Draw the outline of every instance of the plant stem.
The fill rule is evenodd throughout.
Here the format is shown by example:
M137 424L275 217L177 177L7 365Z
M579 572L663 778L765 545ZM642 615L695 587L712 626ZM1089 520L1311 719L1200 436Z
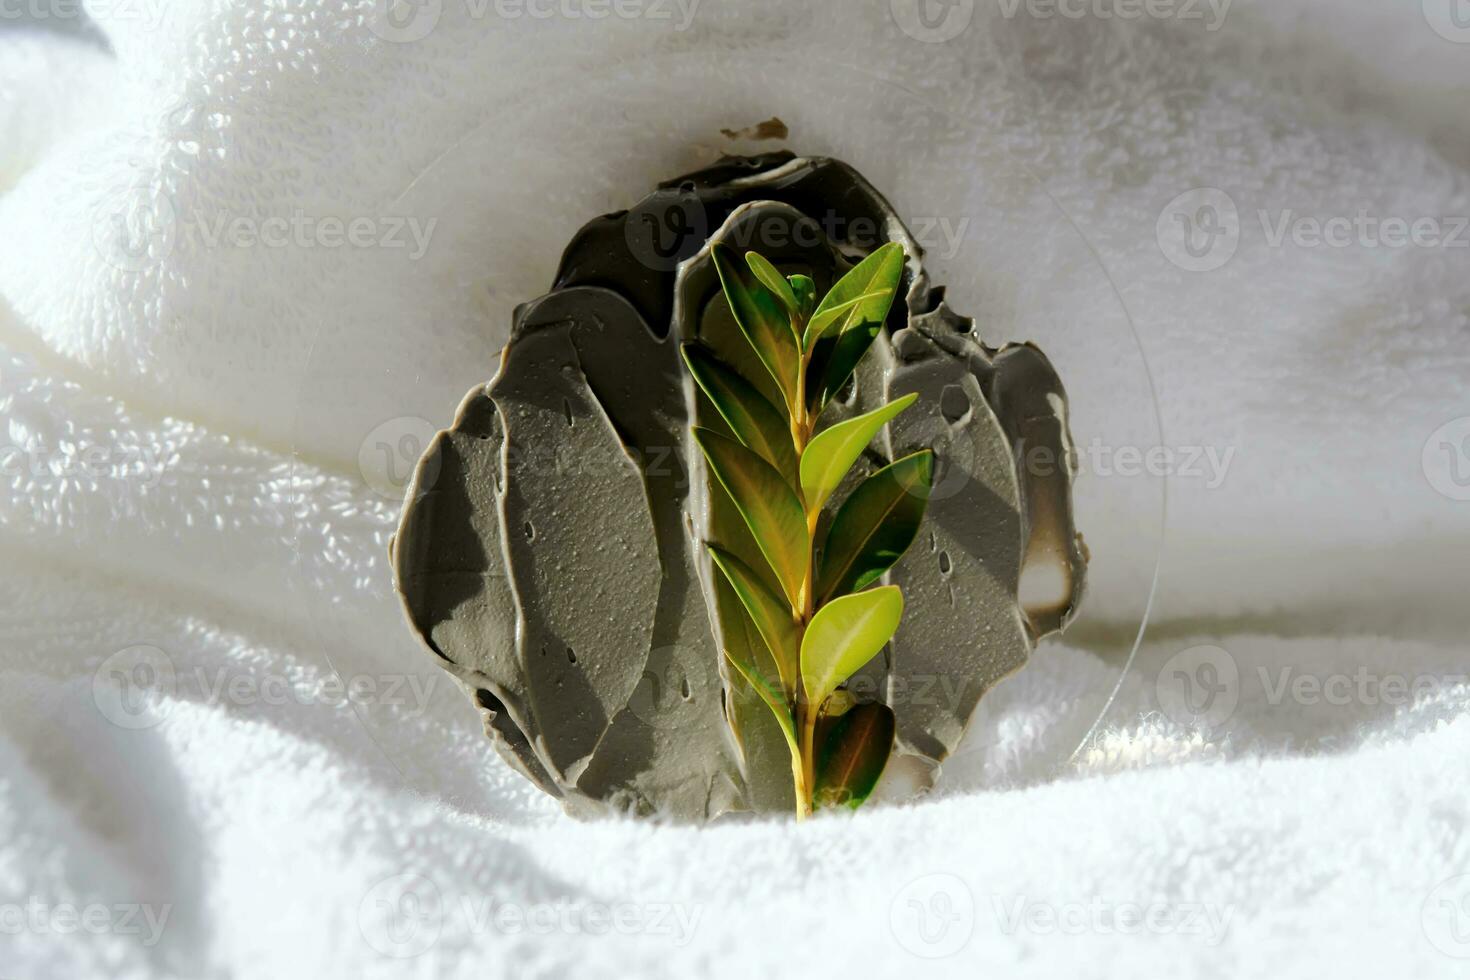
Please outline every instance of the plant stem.
M797 820L801 821L812 815L815 784L814 732L821 706L808 703L801 680L800 667L798 663L794 711L794 719L798 735L798 751L792 755ZM810 352L803 352L800 361L794 410L791 414L791 429L794 448L799 459L810 439L815 420L807 410L805 380L810 358ZM814 614L814 581L815 547L814 536L817 513L808 513L807 518L810 543L801 591L801 608L792 610L803 634Z
M796 802L796 817L799 822L810 816L812 812L812 799L808 784L805 768L805 759L800 751L792 753L792 763Z

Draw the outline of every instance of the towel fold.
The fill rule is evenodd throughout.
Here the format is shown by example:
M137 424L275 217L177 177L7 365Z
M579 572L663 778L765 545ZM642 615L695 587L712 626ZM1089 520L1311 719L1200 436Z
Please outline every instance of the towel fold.
M1153 5L1172 16L1111 17L1112 5L990 2L853 4L746 1L596 4L335 3L120 5L90 3L105 43L23 27L0 36L0 817L0 968L25 976L421 976L902 972L1112 975L1452 975L1466 949L1455 911L1469 906L1463 584L1470 576L1470 125L1470 48L1438 5L1309 0ZM492 375L514 306L547 290L561 245L585 219L634 203L657 181L729 153L774 148L745 130L778 115L795 150L847 159L888 193L987 342L1037 340L1067 382L1079 452L1078 522L1093 552L1093 587L1074 632L988 696L934 800L794 826L779 819L700 830L571 821L495 757L466 698L410 640L391 593L386 554L409 465L469 388ZM1154 622L1131 672L1122 671L1146 609ZM96 928L68 928L68 908L90 910Z

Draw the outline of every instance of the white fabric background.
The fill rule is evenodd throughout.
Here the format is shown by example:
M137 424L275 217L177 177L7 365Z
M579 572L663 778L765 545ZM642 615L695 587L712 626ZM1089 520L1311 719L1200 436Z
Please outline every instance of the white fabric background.
M1470 512L1422 452L1434 432L1470 414L1470 248L1272 247L1256 213L1417 218L1470 215L1470 48L1431 29L1436 2L1234 2L1217 31L1191 19L1041 18L978 0L967 30L939 44L900 31L905 3L700 2L691 20L532 18L446 0L425 37L385 41L372 4L93 4L108 46L12 23L0 33L0 689L0 977L646 975L877 971L1033 976L1456 975L1470 951L1446 901L1468 895L1466 609ZM1084 476L1080 520L1096 557L1095 585L1077 629L988 699L939 799L794 827L780 819L703 830L569 822L493 757L465 700L409 641L391 597L384 556L399 504L378 489L377 446L446 422L465 389L489 376L514 304L545 291L561 248L585 218L633 203L657 180L751 145L720 136L775 114L790 123L794 149L844 157L875 180L913 222L970 219L958 248L934 264L991 339L1038 339L1071 388L1079 444L1209 450L1230 462L1220 478ZM218 217L256 222L290 214L434 222L427 249L213 244L199 236ZM1214 187L1239 209L1241 242L1223 268L1190 273L1170 263L1155 231L1171 200ZM1222 714L1200 729L1159 700L1184 652L1207 643L1234 673ZM172 217L150 253L120 268L107 237L139 204ZM1148 637L1100 732L1067 761L1118 678L1160 568ZM1353 681L1346 699L1279 692L1282 674ZM100 928L67 930L66 905L106 909ZM141 715L117 700L121 669L149 695ZM169 913L157 938L120 906ZM518 930L492 914L505 904L539 920ZM1135 906L1154 910L1142 929L1113 928ZM1411 698L1372 685L1421 681ZM600 931L598 906L630 918ZM346 699L332 678L373 686Z

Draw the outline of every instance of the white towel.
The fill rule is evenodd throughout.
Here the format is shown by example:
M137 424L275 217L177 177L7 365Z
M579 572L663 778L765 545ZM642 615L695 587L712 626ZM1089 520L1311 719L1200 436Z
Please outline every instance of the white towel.
M104 4L91 7L111 49L30 28L0 32L0 554L0 976L592 975L1000 968L1019 975L1451 974L1469 951L1454 917L1465 894L1466 612L1470 381L1470 163L1470 46L1436 3L1353 3L1176 3L1169 18L1104 17L1111 5L962 0L926 28L910 4L626 3L639 17L535 17L530 11L609 8L433 1L385 21L373 4ZM1037 339L1063 371L1083 460L1078 519L1095 555L1094 587L1076 631L988 699L940 799L795 828L776 820L704 831L570 822L495 759L467 702L407 639L383 561L398 509L393 478L469 387L490 375L514 305L546 290L561 247L585 218L635 202L656 181L758 143L722 136L775 115L791 126L791 148L846 158L887 191L926 245L957 309L979 316L988 339ZM1067 763L1117 680L1163 556L1150 639L1096 737ZM1220 699L1204 730L1179 712L1178 686ZM1392 247L1386 219L1421 220L1439 243ZM1347 218L1349 245L1312 244L1311 229ZM1181 248L1181 218L1196 221L1195 255ZM69 904L102 926L67 930Z

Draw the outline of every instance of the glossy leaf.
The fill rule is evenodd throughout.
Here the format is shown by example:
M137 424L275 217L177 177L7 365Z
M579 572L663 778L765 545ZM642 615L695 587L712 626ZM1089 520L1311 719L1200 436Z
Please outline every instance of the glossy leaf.
M772 679L780 677L777 666L731 586L721 573L715 572L710 583L715 597L719 638L726 655L734 665L736 657L747 667L758 671L763 678ZM763 701L741 671L732 669L727 680L729 691L724 707L738 743L744 743L744 728L749 719L748 705L753 701Z
M718 244L712 248L712 256L728 302L737 323L749 343L775 380L787 403L788 409L794 407L797 378L800 367L800 355L789 317L777 297L757 281L752 273L739 262L731 248Z
M817 758L815 801L822 806L847 806L856 810L872 794L890 757L894 743L896 726L894 713L888 705L875 702L865 702L856 705L832 722Z
M809 276L798 274L787 278L798 304L798 312L804 322L813 314L817 302L815 283Z
M820 706L832 692L883 649L897 629L904 605L901 591L895 586L883 586L868 591L835 599L818 609L805 631L801 651L801 672L804 691L810 705Z
M830 327L841 318L851 313L860 305L890 295L882 292L873 292L855 298L839 305L814 313L808 325L806 335L811 344L825 334Z
M803 340L803 348L810 351L819 337L829 331L839 334L864 322L875 321L881 324L886 318L901 280L904 264L904 253L900 244L889 242L874 251L835 284L815 310ZM842 307L845 311L834 319L824 319L824 312ZM821 329L816 328L819 323L825 324ZM864 301L853 304L859 297Z
M830 333L819 340L811 354L806 376L808 411L816 417L842 388L851 376L882 328L882 321L867 321L840 334Z
M788 604L769 590L756 573L732 554L711 545L707 548L713 560L735 593L770 652L780 674L783 692L794 692L800 653L801 633Z
M775 266L757 252L749 251L745 256L748 267L758 280L779 300L790 314L795 315L799 309L797 299L790 284Z
M683 346L684 358L693 377L740 442L760 455L779 470L786 479L794 485L798 470L798 459L792 443L789 424L783 413L733 368L723 362L707 349L694 343Z
M818 434L803 451L800 461L800 484L808 515L818 512L883 426L915 402L917 394L911 393L875 410L832 426Z
M873 474L853 491L832 520L821 558L816 587L817 603L869 586L884 574L912 543L921 526L931 486L934 460L932 451L925 450L903 458Z
M693 432L711 470L729 495L773 571L792 607L800 606L800 593L810 553L810 542L805 515L796 493L773 466L751 450L737 442L697 426Z
M725 656L773 713L792 752L799 753L793 718L785 698L775 687L769 678L765 677L752 663L726 649Z

